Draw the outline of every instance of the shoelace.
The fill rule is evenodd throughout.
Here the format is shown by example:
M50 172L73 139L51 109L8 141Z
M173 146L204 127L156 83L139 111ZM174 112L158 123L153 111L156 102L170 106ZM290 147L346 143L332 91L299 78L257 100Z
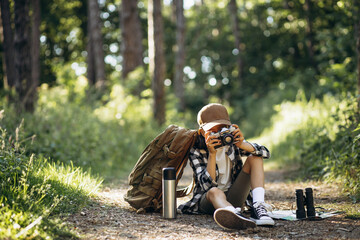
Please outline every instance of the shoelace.
M272 211L272 207L271 205L264 202L257 202L253 205L254 209L259 217L265 216L269 216L268 215L267 211Z
M241 214L242 209L240 207L236 207L238 208L235 208L235 213L237 214Z
M240 216L244 216L242 214L242 209L240 207L236 207L238 208L235 208L235 213Z

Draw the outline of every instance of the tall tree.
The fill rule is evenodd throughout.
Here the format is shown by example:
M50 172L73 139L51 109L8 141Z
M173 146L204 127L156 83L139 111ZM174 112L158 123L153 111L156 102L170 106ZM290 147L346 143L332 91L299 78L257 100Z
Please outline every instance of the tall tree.
M312 67L318 72L317 66L315 62L314 55L314 34L313 25L314 17L313 4L311 0L305 0L306 21L307 22L306 29L306 42L308 54L308 60L311 67Z
M31 34L32 32L31 41L31 81L27 85L28 92L29 96L29 106L34 106L37 99L37 88L39 84L40 80L40 24L41 21L40 16L40 0L31 0L32 12L32 21Z
M138 13L137 6L138 0L123 0L121 10L121 21L122 41L121 50L123 59L122 64L122 77L125 79L129 72L133 71L137 67L143 64L143 55L142 39L141 24Z
M101 30L100 11L99 6L97 0L88 0L88 6L87 33L88 40L87 45L87 53L88 51L87 60L87 74L90 85L94 86L100 90L104 88L106 79L105 74L105 65L104 58L103 43Z
M14 44L13 31L11 27L11 15L10 11L9 0L0 0L1 13L1 17L3 29L3 38L4 60L4 65L3 67L5 71L4 71L6 75L4 78L4 85L6 89L10 89L16 85L15 81L17 80L16 76L15 65L15 51Z
M163 124L165 121L165 91L164 87L165 71L165 66L163 46L163 23L161 5L161 0L148 0L148 41L149 63L149 72L152 82L152 88L154 97L153 108L154 116L159 125Z
M174 87L175 93L178 99L179 105L179 111L185 111L184 86L184 73L183 71L185 63L185 21L183 4L183 0L175 0L176 8L176 38L177 48L175 62L175 70Z
M14 3L14 12L15 32L14 36L15 52L15 67L17 72L17 76L18 80L16 82L15 88L18 95L20 105L18 107L27 111L32 111L34 107L33 104L30 86L31 86L31 68L30 33L29 35L30 26L29 7L30 3L29 0L15 0Z
M235 48L236 48L238 52L237 58L238 78L238 84L240 88L242 84L242 77L243 65L241 47L240 49L241 41L241 37L239 27L239 22L238 18L237 13L238 8L237 7L236 0L230 0L228 4L228 8L230 13L233 31L234 36L235 40Z
M357 70L358 74L357 76L358 80L357 84L358 94L357 100L358 98L358 109L360 112L360 2L359 0L355 0L355 13L357 13L355 19L356 33L356 40L357 58Z

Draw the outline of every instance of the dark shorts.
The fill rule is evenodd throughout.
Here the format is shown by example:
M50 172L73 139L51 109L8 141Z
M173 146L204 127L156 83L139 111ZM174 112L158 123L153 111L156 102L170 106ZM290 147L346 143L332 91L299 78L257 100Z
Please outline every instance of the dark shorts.
M227 201L231 203L235 208L238 207L242 207L245 202L250 191L250 175L242 171L241 171L234 182L229 189L225 194L227 197ZM211 214L215 211L215 209L212 204L207 200L206 195L205 193L201 198L200 201L199 209L202 213Z

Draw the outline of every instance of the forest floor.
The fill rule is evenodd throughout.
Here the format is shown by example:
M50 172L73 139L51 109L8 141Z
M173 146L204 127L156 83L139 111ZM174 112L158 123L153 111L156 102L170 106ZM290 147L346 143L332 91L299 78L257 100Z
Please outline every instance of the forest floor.
M158 213L147 213L139 214L123 199L128 187L125 179L121 182L113 185L104 186L93 202L74 215L70 216L67 220L82 237L82 239L204 239L310 239L360 239L360 220L347 219L344 213L318 221L295 221L275 220L275 227L259 227L238 231L226 231L217 225L211 215L196 215L178 214L176 219L170 220L165 219ZM295 196L295 189L300 188L312 187L314 191L314 205L323 207L329 211L341 211L351 208L360 213L360 203L352 204L348 197L344 196L337 185L311 181L303 182L290 181L286 176L290 173L283 171L266 171L266 201L279 210L296 209ZM188 201L189 197L178 199L178 204ZM189 175L185 172L184 176Z

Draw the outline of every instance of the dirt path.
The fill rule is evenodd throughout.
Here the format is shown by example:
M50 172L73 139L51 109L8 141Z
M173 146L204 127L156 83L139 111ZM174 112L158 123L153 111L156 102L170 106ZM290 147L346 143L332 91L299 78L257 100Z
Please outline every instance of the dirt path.
M163 219L159 213L138 214L122 199L127 189L126 181L114 187L107 187L102 190L92 205L88 206L78 213L72 216L68 220L83 237L83 239L215 239L321 239L360 239L360 220L347 219L342 215L334 216L321 221L289 221L277 220L275 227L269 228L259 227L252 229L231 232L222 230L214 221L211 216L201 215L178 215L176 219L172 220ZM360 204L350 204L348 199L341 196L338 187L317 182L296 183L285 181L281 171L267 172L266 197L268 203L273 204L276 209L296 209L294 192L296 188L312 187L314 191L315 205L340 210L350 206L360 211ZM178 204L188 200L188 198L178 199Z

